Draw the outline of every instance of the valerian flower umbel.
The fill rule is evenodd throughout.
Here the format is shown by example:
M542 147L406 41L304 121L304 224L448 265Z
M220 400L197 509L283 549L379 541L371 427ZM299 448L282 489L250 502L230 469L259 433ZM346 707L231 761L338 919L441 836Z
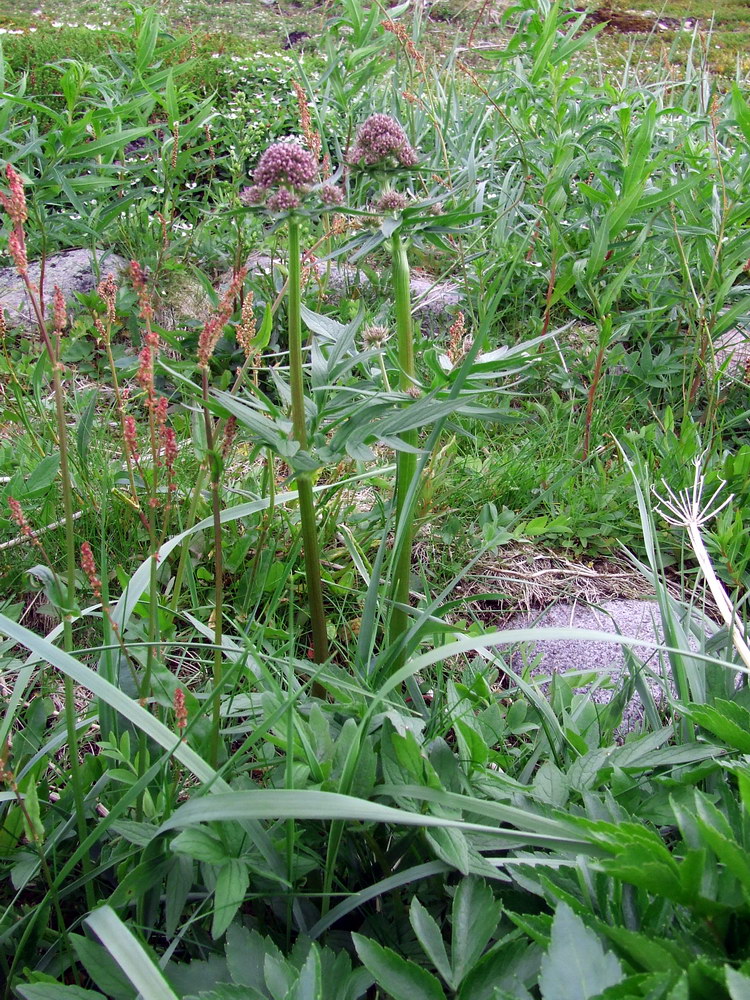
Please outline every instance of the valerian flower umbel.
M304 205L305 199L311 203L317 195L318 205L330 206L342 204L345 195L338 186L328 181L319 186L315 183L320 174L319 165L315 155L295 141L283 141L270 145L262 155L252 176L255 183L240 192L239 198L243 205L264 207L273 214L283 214L293 212Z
M367 167L415 167L418 161L417 153L411 145L402 126L389 115L378 113L370 116L362 125L357 133L355 145L349 150L347 158L351 165L361 164Z

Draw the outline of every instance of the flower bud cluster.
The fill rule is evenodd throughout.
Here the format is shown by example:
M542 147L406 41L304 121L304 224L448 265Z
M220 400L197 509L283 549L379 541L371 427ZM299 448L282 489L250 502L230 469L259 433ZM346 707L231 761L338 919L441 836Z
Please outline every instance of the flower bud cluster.
M367 167L395 168L400 167L414 167L418 161L417 153L410 144L402 126L389 115L378 113L370 116L362 125L357 134L355 145L349 150L347 159L351 165L363 165Z
M243 189L240 193L240 201L247 206L264 206L275 215L291 212L300 207L303 197L309 194L318 174L317 156L294 141L273 143L262 155L253 174L254 184ZM326 205L338 205L344 201L343 191L334 184L326 183L319 190L320 200Z

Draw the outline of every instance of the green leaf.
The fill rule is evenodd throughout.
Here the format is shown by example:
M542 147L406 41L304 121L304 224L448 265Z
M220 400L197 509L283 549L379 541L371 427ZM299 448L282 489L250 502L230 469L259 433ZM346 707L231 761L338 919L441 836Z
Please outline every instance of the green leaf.
M97 987L114 1000L132 1000L135 996L135 990L103 946L82 935L71 935L70 939L78 958Z
M750 995L750 977L747 976L727 966L726 971L726 982L729 993L732 1000L747 1000Z
M136 989L142 996L142 1000L178 1000L155 962L147 950L137 939L111 908L105 905L93 911L85 920Z
M445 995L436 977L416 964L403 958L389 948L385 948L373 941L358 934L351 934L359 958L374 977L377 985L392 996L394 1000L445 1000Z
M222 864L228 860L227 850L221 840L205 829L189 829L180 833L171 843L171 849L178 853L185 854L199 861L217 865Z
M480 958L498 925L501 913L501 905L495 899L491 888L484 882L477 878L472 877L463 879L456 889L452 910L453 935L452 940L452 964L455 981L454 989L458 987Z
M214 939L219 938L227 928L244 901L249 882L249 873L246 863L239 859L231 859L220 868L216 883L214 899L214 911L211 934Z
M290 1000L323 1000L322 973L319 948L313 944L309 952L306 960L300 972L299 978L292 992ZM329 989L338 987L337 983L329 985Z
M455 990L454 978L440 929L434 918L415 896L410 906L409 917L412 927L425 953L442 977Z
M605 951L597 935L586 926L567 904L560 902L557 907L552 925L550 945L542 960L539 980L543 1000L588 1000L624 979L620 963L614 955Z
M14 988L25 1000L105 1000L103 994L76 986L51 983L38 983L29 985L19 985Z
M229 927L225 943L225 951L228 965L233 981L248 987L262 989L264 985L264 962L267 946L275 949L275 945L265 942L257 931L250 931L246 928L238 924Z
M59 466L60 458L59 454L55 453L42 460L33 470L26 481L25 488L25 495L30 495L48 490L56 478Z

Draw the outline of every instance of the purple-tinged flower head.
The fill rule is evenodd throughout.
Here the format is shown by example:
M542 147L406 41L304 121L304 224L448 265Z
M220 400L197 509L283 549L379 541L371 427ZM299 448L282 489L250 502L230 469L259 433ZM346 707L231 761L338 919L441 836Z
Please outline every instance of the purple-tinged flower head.
M270 212L279 213L291 211L299 207L300 203L300 198L287 188L281 188L267 200L267 207Z
M320 199L325 205L336 206L341 205L344 201L345 197L343 189L337 185L333 184L325 184L320 189Z
M385 326L377 325L369 325L363 330L362 337L362 342L365 349L370 348L381 348L389 338L390 332Z
M378 113L370 116L359 129L354 147L350 149L348 159L353 164L364 163L365 166L393 166L414 167L418 161L417 153L410 144L402 126L389 115Z
M317 165L314 155L295 142L280 142L272 145L262 154L253 176L256 185L265 188L281 185L286 185L298 191L313 183L316 177Z
M259 185L252 185L242 189L239 196L240 200L244 205L253 206L263 203L267 195L267 189Z
M404 209L408 203L408 198L404 195L398 192L391 190L387 190L381 196L375 204L376 211L380 213L394 212L398 212Z

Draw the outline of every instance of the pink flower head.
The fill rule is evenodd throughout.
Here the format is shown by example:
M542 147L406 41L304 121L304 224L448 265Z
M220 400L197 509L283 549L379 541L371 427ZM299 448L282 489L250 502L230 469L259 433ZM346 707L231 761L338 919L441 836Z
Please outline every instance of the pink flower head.
M362 163L366 166L394 166L413 167L418 161L417 154L410 144L402 126L389 115L377 113L370 116L363 124L358 131L355 145L349 152L348 160L354 164Z
M377 211L383 213L400 211L406 207L408 203L408 198L404 195L391 189L382 194L375 205Z
M267 195L267 190L264 186L257 185L248 186L242 189L239 196L240 200L244 205L251 206L262 204Z
M20 176L9 162L6 167L6 175L9 184L10 194L0 193L0 202L13 223L14 228L21 228L27 219L27 209L23 182Z
M263 153L253 176L256 185L267 188L278 185L287 185L295 190L300 191L313 182L316 176L317 166L314 155L295 142L280 142L272 145Z
M280 213L293 210L299 207L300 203L300 199L292 192L286 188L281 188L271 196L267 202L267 207L270 212L276 213Z
M322 202L327 205L337 206L342 204L344 200L344 191L338 185L332 184L324 184L320 190L320 197Z

